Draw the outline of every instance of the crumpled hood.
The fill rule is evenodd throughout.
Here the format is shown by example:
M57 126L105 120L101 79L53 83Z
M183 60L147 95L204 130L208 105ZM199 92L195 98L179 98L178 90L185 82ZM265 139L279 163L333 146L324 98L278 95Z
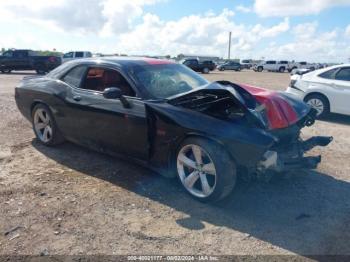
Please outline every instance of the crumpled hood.
M254 96L258 103L264 106L270 129L276 129L285 128L296 123L308 114L311 108L307 104L292 97L288 94L284 92L279 92L266 89L258 87L251 86L246 84L238 84L248 92Z
M245 110L264 122L265 128L272 130L286 128L295 124L309 113L312 108L303 102L296 99L287 93L274 91L244 84L235 84L228 81L217 81L197 89L192 90L188 92L179 94L169 98L170 103L178 105L186 105L189 109L197 108L203 94L211 94L230 93L235 102L245 108ZM192 99L197 95L199 99ZM191 98L188 101L187 98Z

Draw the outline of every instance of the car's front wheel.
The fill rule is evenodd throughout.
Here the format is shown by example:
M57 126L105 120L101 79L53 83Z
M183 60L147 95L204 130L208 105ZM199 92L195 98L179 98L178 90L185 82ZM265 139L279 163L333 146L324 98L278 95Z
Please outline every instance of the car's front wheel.
M310 94L312 95L308 95L304 100L306 103L312 107L317 110L317 116L318 118L322 118L326 116L330 113L330 107L327 98L322 95L316 94Z
M258 72L262 72L263 71L263 67L258 67L257 70Z
M34 132L37 138L42 144L50 146L56 145L61 143L65 140L57 127L56 123L50 110L47 106L42 104L37 104L32 111L32 123Z
M235 164L229 156L225 149L221 146L211 141L199 138L189 138L182 143L177 153L177 174L183 186L188 193L195 198L203 202L215 202L227 196L231 192L235 185L236 179L236 168Z

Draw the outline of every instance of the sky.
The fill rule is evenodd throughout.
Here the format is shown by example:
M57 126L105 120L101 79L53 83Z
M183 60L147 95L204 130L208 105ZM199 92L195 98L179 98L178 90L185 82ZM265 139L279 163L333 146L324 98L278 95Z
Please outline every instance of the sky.
M217 56L227 58L229 33L232 32L231 58L252 59L283 59L314 62L350 62L350 0L150 0L30 0L0 0L0 48L23 48L37 50L54 50L65 52L76 50L83 50L107 54L152 55L168 55L175 56L181 53L188 54Z

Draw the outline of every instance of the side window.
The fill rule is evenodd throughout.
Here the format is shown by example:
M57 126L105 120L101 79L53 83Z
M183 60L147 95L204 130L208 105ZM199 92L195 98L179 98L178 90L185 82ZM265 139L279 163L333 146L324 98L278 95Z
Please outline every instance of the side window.
M63 81L72 86L75 87L79 88L82 81L82 79L86 71L86 66L77 66L69 71L63 78L62 81Z
M267 61L266 64L276 64L276 61Z
M193 66L197 64L195 60L188 60L183 63L188 66Z
M73 52L70 52L65 54L64 53L63 58L73 58Z
M318 75L319 77L327 79L334 79L335 72L339 69L337 68L333 69L332 69Z
M335 79L338 80L346 81L350 81L350 68L345 68L341 69L338 73L336 73Z
M75 55L76 58L83 58L84 56L84 52L76 52Z
M123 95L135 97L136 95L132 88L123 76L118 72L114 70L96 67L90 67L83 84L82 87L84 89L103 92L102 91L107 88L114 87L121 89Z
M8 57L13 57L13 52L12 51L8 51L4 53L3 56Z
M92 53L91 52L87 52L86 55L86 57L92 57Z
M29 50L28 52L28 56L38 56L40 55L35 52L36 51Z
M28 53L25 51L18 51L14 52L14 57L19 58L23 58L28 57Z

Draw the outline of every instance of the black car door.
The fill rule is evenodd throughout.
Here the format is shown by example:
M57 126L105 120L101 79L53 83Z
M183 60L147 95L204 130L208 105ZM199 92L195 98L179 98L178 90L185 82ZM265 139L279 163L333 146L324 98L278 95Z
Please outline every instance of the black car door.
M24 70L29 69L29 62L28 51L24 50L17 50L13 52L13 57L12 64L13 62L13 67L18 70Z
M104 98L102 92L104 88L111 87L120 87L117 83L113 83L113 78L111 83L106 83L105 75L106 71L121 74L116 69L112 69L93 66L95 67L89 67L87 73L83 76L83 80L78 87L71 86L66 96L67 110L66 116L71 124L71 133L72 139L79 143L96 149L101 151L119 153L146 160L148 151L148 133L145 106L142 100L136 97L130 96L131 94L126 91L126 97L131 104L130 108L125 108L119 99L108 99ZM102 69L103 75L99 75L98 69ZM104 86L104 84L110 85L112 86Z

